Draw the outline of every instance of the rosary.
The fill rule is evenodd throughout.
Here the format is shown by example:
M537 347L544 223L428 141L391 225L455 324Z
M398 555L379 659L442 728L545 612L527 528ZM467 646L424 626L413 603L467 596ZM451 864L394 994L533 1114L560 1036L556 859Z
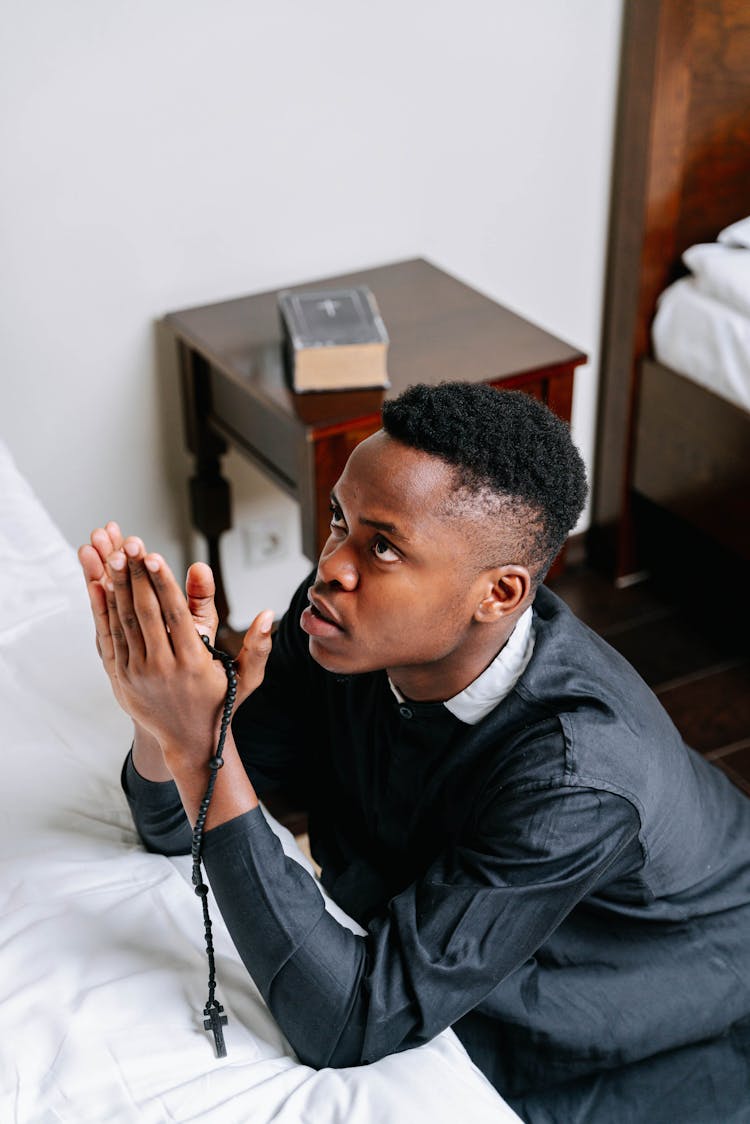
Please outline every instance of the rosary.
M208 761L210 771L208 785L200 806L193 831L191 852L192 856L192 880L196 894L201 898L202 905L208 966L208 999L203 1011L205 1030L213 1033L217 1057L225 1057L227 1053L222 1027L227 1024L227 1017L223 1013L224 1008L215 997L216 984L214 951L212 935L212 925L209 914L207 898L209 887L203 880L201 866L201 853L205 822L218 771L223 765L223 750L237 691L237 679L234 662L231 656L212 647L207 636L201 635L202 640L213 658L221 661L227 678L227 689L224 702L216 752Z

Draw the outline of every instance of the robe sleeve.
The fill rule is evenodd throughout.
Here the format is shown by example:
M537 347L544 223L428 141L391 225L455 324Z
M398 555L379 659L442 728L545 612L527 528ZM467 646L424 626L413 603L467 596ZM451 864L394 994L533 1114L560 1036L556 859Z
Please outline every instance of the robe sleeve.
M500 982L532 956L576 904L606 880L607 872L638 834L640 820L629 800L592 788L544 786L536 790L501 794L483 815L479 835L468 845L456 846L432 864L419 880L398 894L369 925L366 936L355 935L328 914L315 881L286 855L258 808L205 833L204 861L216 899L242 960L301 1061L317 1067L358 1065L428 1041L480 1003Z
M122 770L121 781L137 831L147 850L166 855L186 854L191 851L192 832L174 781L155 782L147 780L138 773L133 763L131 751L127 756Z

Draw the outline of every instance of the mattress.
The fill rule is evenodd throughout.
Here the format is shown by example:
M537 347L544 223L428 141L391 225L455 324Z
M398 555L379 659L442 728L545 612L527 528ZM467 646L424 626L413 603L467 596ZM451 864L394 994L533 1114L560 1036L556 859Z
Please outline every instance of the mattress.
M750 316L744 314L738 307L727 304L701 290L699 279L686 277L669 286L660 297L652 329L653 353L661 363L746 410L750 411Z
M207 1121L268 1124L410 1124L414 1122L494 1124L519 1120L475 1067L450 1029L425 1045L360 1068L316 1071L298 1062L243 966L213 904L219 997L230 1019L225 1031L229 1056L218 1061L202 1024L206 969L200 906L190 884L189 857L170 858L146 853L137 839L119 783L120 766L129 742L129 721L115 706L95 652L86 595L73 549L67 544L0 443L0 727L3 732L3 814L0 818L0 939L3 969L0 983L0 1119L5 1124L83 1124ZM303 865L306 861L288 832L272 821L286 851ZM348 921L330 900L326 905L343 921Z

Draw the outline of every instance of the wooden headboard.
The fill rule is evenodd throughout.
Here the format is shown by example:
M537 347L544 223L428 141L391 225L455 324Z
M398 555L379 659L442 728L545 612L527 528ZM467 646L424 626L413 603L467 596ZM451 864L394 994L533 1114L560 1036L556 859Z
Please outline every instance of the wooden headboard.
M721 228L750 214L750 3L746 0L624 0L624 23L602 347L597 454L590 546L593 559L620 577L637 567L629 524L629 496L632 467L632 446L640 360L650 352L650 328L658 295L680 272L681 252L696 242L713 241Z

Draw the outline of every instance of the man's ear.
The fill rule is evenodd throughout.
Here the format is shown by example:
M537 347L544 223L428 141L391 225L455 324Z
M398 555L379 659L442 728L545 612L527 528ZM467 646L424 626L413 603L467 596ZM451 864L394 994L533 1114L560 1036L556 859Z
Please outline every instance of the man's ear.
M481 623L492 623L510 615L529 599L532 588L532 581L530 573L524 566L508 565L490 571L485 575L486 581L485 592L475 611L474 618Z

